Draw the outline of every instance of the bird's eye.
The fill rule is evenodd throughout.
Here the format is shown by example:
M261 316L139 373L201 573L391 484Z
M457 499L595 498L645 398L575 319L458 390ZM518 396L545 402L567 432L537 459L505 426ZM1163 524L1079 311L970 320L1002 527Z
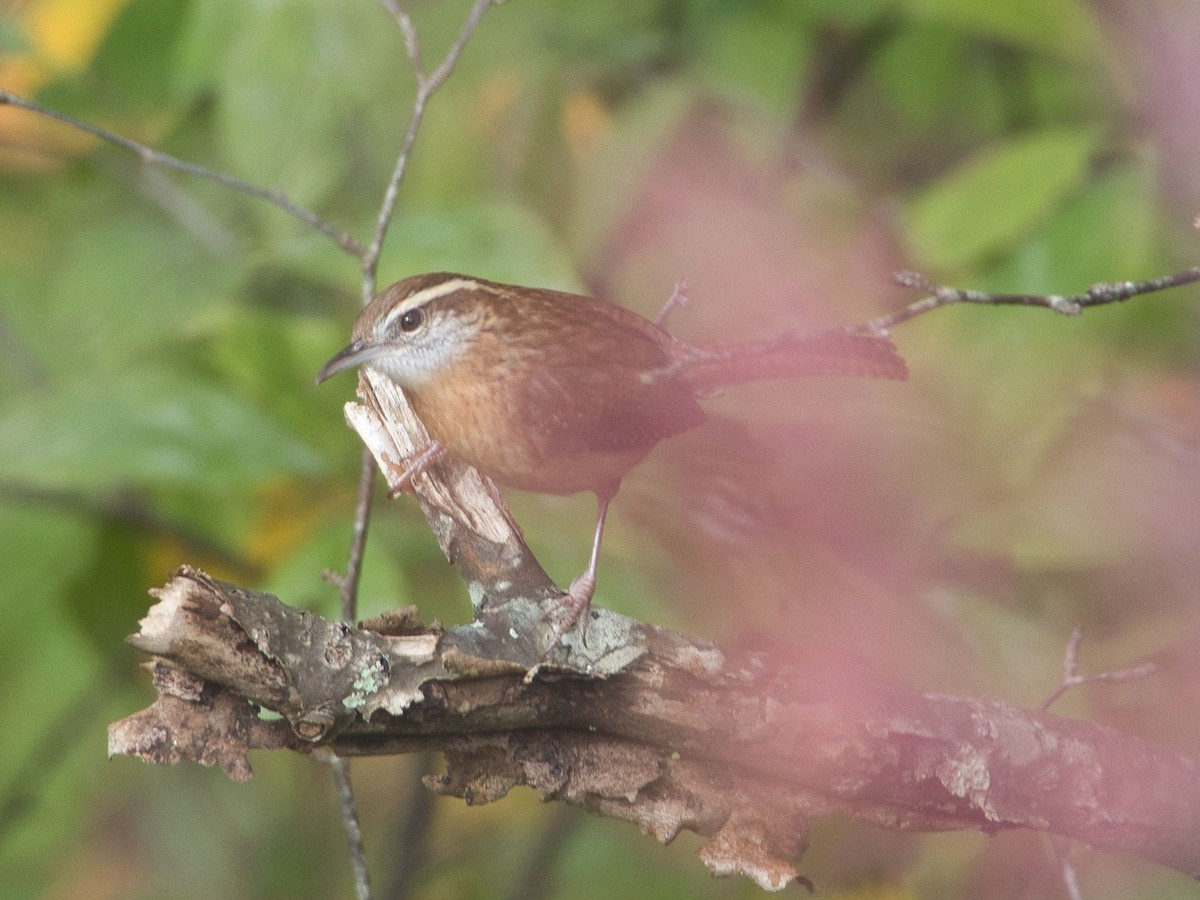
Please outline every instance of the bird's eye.
M424 312L420 309L414 309L404 312L399 319L399 325L401 330L407 333L411 333L420 328L424 321Z

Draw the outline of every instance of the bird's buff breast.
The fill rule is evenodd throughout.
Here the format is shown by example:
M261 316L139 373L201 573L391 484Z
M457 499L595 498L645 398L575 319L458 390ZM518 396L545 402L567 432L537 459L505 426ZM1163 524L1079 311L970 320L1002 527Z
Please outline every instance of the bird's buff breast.
M545 447L537 438L537 423L529 420L529 412L506 407L504 384L468 376L456 377L453 370L434 380L406 391L415 411L432 437L454 454L502 486L538 493L565 495L605 488L620 481L621 477L645 457L647 450L625 451L582 451L565 453L559 448Z

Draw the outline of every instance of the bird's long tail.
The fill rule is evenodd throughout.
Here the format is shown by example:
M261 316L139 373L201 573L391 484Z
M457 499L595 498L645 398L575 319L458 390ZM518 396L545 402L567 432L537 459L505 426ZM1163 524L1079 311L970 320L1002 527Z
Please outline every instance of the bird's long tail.
M743 382L800 377L835 375L907 380L908 367L889 338L875 335L832 331L804 337L785 335L775 339L741 343L712 343L691 345L691 352L678 362L677 376L688 382L700 396Z

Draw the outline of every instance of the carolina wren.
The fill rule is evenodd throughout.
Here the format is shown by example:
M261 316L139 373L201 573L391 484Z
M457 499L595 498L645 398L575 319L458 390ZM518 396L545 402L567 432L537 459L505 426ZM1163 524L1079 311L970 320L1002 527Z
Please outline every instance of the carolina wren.
M598 557L608 506L623 478L661 440L700 425L706 416L696 399L740 382L811 375L846 375L906 379L906 365L886 336L842 332L741 343L688 343L675 338L657 324L612 303L559 291L502 284L455 274L437 273L409 277L380 292L362 311L353 326L353 341L329 360L317 376L317 384L340 372L363 364L399 384L431 436L431 443L411 458L403 481L409 481L448 451L503 486L560 496L589 490L597 495L598 512L588 569L570 585L567 630L586 613L594 590Z

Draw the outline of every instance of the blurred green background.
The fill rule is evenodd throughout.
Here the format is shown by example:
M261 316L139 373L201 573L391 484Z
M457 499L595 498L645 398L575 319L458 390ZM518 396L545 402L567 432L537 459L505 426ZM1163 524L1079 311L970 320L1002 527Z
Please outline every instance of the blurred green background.
M438 269L600 294L652 315L683 276L693 303L671 320L682 337L724 339L863 320L914 298L889 285L890 271L915 267L958 286L1066 294L1101 280L1149 277L1194 264L1200 193L1200 13L1192 3L1061 0L709 0L598 4L512 0L488 13L450 82L432 102L382 260L381 282ZM341 419L352 378L314 388L313 373L346 340L358 301L358 266L323 237L260 201L160 168L19 109L0 108L0 688L0 898L348 898L353 892L328 774L309 760L258 754L255 780L242 787L195 765L161 770L105 755L105 726L152 699L138 655L122 643L171 571L185 561L331 616L338 600L320 573L344 566L360 445ZM1063 643L1077 622L1089 628L1081 663L1090 672L1155 658L1162 671L1148 681L1074 691L1055 708L1200 753L1197 573L1200 517L1197 289L1189 288L1063 319L1041 310L953 308L905 324L895 336L913 371L909 384L755 385L710 403L716 421L659 449L616 500L596 601L712 639L769 645L920 687L1034 705L1057 681ZM0 85L184 158L283 192L367 241L405 126L414 83L398 29L379 3L314 0L10 0L0 7ZM372 868L380 897L754 897L750 882L709 879L687 834L665 850L630 828L516 794L484 809L428 797L416 779L437 760L389 759L355 763ZM1047 842L1029 834L910 836L821 821L802 868L830 898L1063 896ZM415 601L427 619L466 620L470 605L410 501L380 505L367 549L362 614ZM591 533L592 500L513 497L536 553L563 583L582 567ZM1153 866L1077 850L1085 897L1194 897L1195 882ZM411 4L430 68L450 44L469 8L460 1Z

